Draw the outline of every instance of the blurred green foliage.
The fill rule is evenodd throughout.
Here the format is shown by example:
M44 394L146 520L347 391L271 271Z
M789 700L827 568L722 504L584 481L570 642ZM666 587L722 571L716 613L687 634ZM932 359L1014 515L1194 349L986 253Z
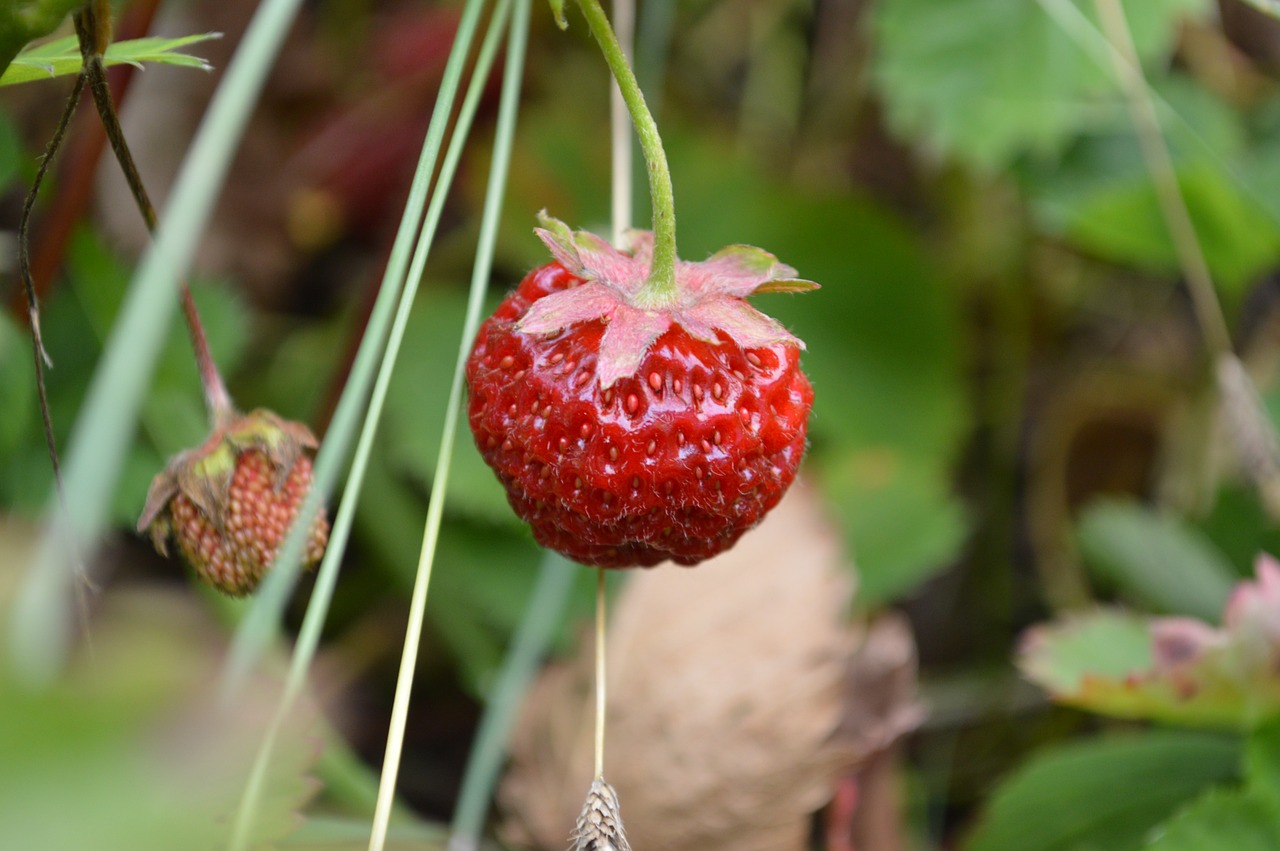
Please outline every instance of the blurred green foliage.
M1058 697L1131 680L1153 665L1149 611L1214 622L1259 551L1280 549L1280 532L1247 478L1217 456L1231 438L1211 425L1215 400L1178 282L1179 268L1090 0L875 0L844 30L834 5L761 0L744 13L727 3L677 4L671 46L651 32L638 55L664 58L667 84L653 93L674 175L680 254L697 260L730 243L758 244L824 287L816 293L758 300L808 344L802 360L817 390L804 475L816 480L851 553L861 611L904 603L915 615L927 684L956 670L965 678L1008 666L1019 629L1041 620L1039 651L1020 659L1030 677ZM1097 729L1077 713L1028 710L977 688L953 722L937 720L921 739L961 753L969 733L1036 728L979 769L913 762L910 771L959 773L991 795L977 814L967 811L976 791L913 809L949 812L955 822L916 825L941 847L965 831L967 851L1270 848L1280 845L1280 761L1267 707L1232 735L1146 728L1072 740L1070 733ZM1123 0L1183 193L1240 349L1261 380L1274 368L1273 315L1258 286L1280 260L1280 93L1273 66L1245 55L1219 31L1208 0ZM464 305L463 287L486 173L466 166L406 335L373 454L328 635L338 644L384 620L392 633L414 579ZM520 122L491 302L548 257L531 232L537 209L604 234L609 195L604 71L581 26L562 36L544 21ZM484 700L534 583L539 551L463 431L455 450L429 610L429 654L449 664L423 672ZM360 321L356 283L341 281L342 305L321 315L279 316L232 294L239 282L194 282L210 341L239 401L321 422ZM0 793L20 773L34 778L19 805L38 812L67 784L108 822L114 797L71 775L76 747L87 778L124 764L127 784L154 784L130 751L152 693L123 684L94 705L107 713L93 719L59 695L5 702L0 752L13 745L19 771L0 770ZM43 315L53 423L64 443L129 282L130 264L90 226L77 231ZM201 440L206 428L198 379L181 329L172 331L112 513L122 530L131 529L148 483L168 455ZM36 512L46 504L51 485L22 321L0 312L0 503L6 511ZM1175 726L1235 716L1239 694L1221 705L1178 704L1167 690L1122 690L1129 714ZM0 113L0 185L14 194L40 145ZM1118 402L1065 391L1134 372L1162 384L1158 405L1137 394ZM356 824L319 819L284 847L349 847ZM1066 573L1087 603L1122 603L1128 612L1065 612L1049 585ZM558 639L561 648L589 614L593 575L582 570ZM1206 33L1224 53L1235 88L1188 46ZM341 26L342 51L369 62L362 27ZM433 829L407 825L404 841L437 842ZM390 156L365 138L360 167ZM1273 420L1280 418L1280 390L1262 386ZM6 724L42 734L5 743ZM340 249L372 254L363 231ZM155 847L181 846L155 821ZM50 838L14 833L35 848ZM283 785L297 791L301 762Z
M1226 736L1190 732L1154 731L1142 734L1115 734L1063 745L1036 756L1016 771L992 797L983 817L963 847L967 851L1065 851L1087 848L1097 851L1125 851L1140 847L1154 826L1161 823L1208 786L1239 778L1240 742Z

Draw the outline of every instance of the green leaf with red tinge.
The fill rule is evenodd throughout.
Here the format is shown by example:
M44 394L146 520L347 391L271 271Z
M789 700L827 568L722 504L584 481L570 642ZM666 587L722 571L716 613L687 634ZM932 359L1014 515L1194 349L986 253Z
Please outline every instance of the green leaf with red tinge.
M1257 564L1258 580L1238 585L1227 606L1221 630L1190 618L1144 618L1112 612L1100 612L1031 629L1024 638L1019 664L1028 677L1049 691L1055 700L1104 714L1188 725L1251 730L1280 714L1280 681L1274 673L1280 665L1280 564L1264 555Z

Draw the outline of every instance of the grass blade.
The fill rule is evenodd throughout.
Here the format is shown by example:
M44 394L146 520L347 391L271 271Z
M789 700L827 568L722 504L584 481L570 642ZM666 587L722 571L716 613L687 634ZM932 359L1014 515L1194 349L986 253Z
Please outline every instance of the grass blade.
M308 529L323 496L331 493L352 440L357 420L364 413L364 422L342 502L332 528L300 635L298 649L304 672L319 636L348 537L391 366L394 362L392 316L398 302L403 314L414 293L404 294L406 283L414 290L421 275L419 227L466 60L485 0L468 0L458 28L404 212L380 290L349 377L316 460L312 492L300 510L276 560L233 639L230 657L222 679L223 701L232 699L277 633L281 615L298 577L299 562ZM443 205L444 193L438 187L447 185L456 166L445 162L432 206ZM379 361L381 372L371 398L369 388ZM434 232L431 210L427 210L424 231ZM411 250L416 244L413 269L409 269Z
M477 61L436 186L431 196L406 281L404 263L390 264L379 303L400 302L389 335L382 332L386 325L385 313L375 330L373 321L360 350L376 351L382 345L369 341L386 339L386 347L370 399L345 492L297 641L284 691L257 755L237 813L230 849L244 849L252 842L252 829L264 781L278 736L302 689L326 618L385 398L416 291L443 208L496 54L503 18L502 11L496 14ZM267 597L264 591L237 636L240 641L224 681L224 700L233 697L278 623L279 614L291 585L276 575L288 577L283 565L290 565L296 579L297 556L282 549L279 563L268 577L277 583L274 595ZM407 201L405 220L416 226L427 194L426 179L432 173L457 90L462 67L474 35L484 0L472 0L464 13L450 59L451 74L446 75L421 160L422 190ZM358 378L355 369L342 398L364 400L372 361ZM302 517L294 527L306 531L310 522ZM407 257L407 247L412 231L407 231L402 256ZM326 438L326 446L336 446Z
M407 722L408 706L425 612L425 607L441 520L462 396L464 363L479 323L491 264L509 163L529 26L529 0L517 0L508 43L497 133L464 325L450 391L425 524L423 546L411 601L411 608L395 695L369 851L383 851ZM508 9L509 0L503 0L499 10Z

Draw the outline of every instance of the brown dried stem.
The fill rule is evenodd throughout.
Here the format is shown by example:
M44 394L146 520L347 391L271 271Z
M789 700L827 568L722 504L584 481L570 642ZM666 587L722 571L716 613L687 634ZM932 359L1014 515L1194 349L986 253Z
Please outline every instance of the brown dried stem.
M153 233L157 224L157 216L122 130L106 79L103 53L110 40L109 9L106 0L95 0L77 14L74 19L83 58L82 76L88 84L109 142L148 230ZM182 307L198 367L208 409L216 427L225 424L235 413L224 382L210 351L206 334L189 287L184 281L181 287Z
M78 75L64 109L38 168L30 190L24 201L19 226L19 267L26 298L32 345L38 400L46 443L54 475L56 491L65 509L65 501L55 435L49 408L44 367L53 365L43 344L39 312L39 301L31 270L29 244L30 223L36 199L44 179L64 138L83 91L85 77Z

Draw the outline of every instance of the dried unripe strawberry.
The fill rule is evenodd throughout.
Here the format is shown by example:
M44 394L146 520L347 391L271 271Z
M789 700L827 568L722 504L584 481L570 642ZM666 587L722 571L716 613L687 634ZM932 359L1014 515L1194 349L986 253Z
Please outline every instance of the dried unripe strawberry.
M158 552L167 556L170 539L202 580L231 596L243 596L254 591L270 566L312 483L312 461L305 451L316 448L316 439L303 424L287 421L263 409L235 417L216 429L200 447L179 453L153 481L137 529L149 533ZM313 566L323 556L330 527L323 511L313 520L303 558L304 566Z
M467 365L470 425L479 451L501 479L514 511L530 524L538 542L584 564L606 567L649 566L668 559L691 566L724 550L764 517L793 481L805 447L813 391L799 364L800 341L747 303L744 296L760 292L796 292L816 288L766 251L746 246L730 246L702 262L677 262L673 295L657 304L644 293L653 251L653 234L635 231L631 252L619 252L597 237L546 218L538 232L557 260L532 272L481 327Z

